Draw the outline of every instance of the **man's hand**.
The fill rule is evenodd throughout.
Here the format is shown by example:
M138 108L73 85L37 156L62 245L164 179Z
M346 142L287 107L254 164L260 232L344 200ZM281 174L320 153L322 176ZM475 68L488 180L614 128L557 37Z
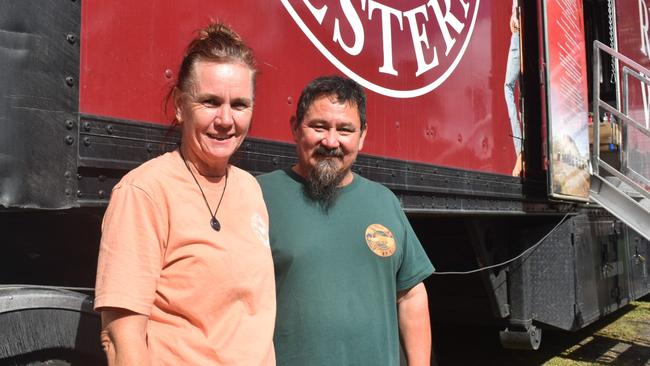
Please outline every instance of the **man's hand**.
M427 294L426 289L423 283L420 283L410 289L399 293L397 298L399 325L400 332L409 366L429 366L431 361L431 333Z

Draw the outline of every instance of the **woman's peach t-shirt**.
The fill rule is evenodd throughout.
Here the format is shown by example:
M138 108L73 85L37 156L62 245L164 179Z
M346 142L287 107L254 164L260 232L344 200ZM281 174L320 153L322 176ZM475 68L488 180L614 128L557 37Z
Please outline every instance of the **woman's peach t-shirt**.
M217 215L222 228L218 233L210 225L211 216L196 183L185 166L178 150L153 159L127 174L114 188L109 206L104 217L97 275L95 309L111 307L127 309L149 317L147 339L152 365L274 365L273 330L275 315L275 288L272 259L268 238L268 216L259 186L251 175L236 167L229 165L227 187ZM213 210L217 207L226 180L212 181L194 172Z

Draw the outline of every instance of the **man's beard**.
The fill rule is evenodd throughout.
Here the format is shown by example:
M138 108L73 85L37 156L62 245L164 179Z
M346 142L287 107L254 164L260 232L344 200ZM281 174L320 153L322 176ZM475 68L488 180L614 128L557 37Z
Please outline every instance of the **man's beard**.
M337 160L344 155L340 148L331 150L319 146L314 153L320 157L315 166L309 172L305 190L308 196L312 199L319 202L326 209L331 207L334 203L338 195L338 187L348 173L348 170L339 169Z

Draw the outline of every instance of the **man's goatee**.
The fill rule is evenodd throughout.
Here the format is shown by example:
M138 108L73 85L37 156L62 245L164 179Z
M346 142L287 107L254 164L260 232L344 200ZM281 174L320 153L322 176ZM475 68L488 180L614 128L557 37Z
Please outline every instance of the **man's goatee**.
M325 149L317 149L316 154L323 156L309 172L307 183L305 187L306 193L310 198L319 202L323 207L328 208L332 206L336 199L339 185L343 180L348 172L348 170L342 170L338 168L337 157L343 155L340 149L321 151Z

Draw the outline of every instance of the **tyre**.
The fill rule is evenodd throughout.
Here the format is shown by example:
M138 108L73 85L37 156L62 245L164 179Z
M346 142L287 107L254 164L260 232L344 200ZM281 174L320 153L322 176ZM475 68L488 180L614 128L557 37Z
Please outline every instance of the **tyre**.
M46 292L30 290L27 294L23 292L9 296L0 290L0 361L0 365L92 366L106 364L99 338L101 323L100 317L88 305L88 299L85 295L69 292L64 293L64 297L58 298L59 292L50 290Z

